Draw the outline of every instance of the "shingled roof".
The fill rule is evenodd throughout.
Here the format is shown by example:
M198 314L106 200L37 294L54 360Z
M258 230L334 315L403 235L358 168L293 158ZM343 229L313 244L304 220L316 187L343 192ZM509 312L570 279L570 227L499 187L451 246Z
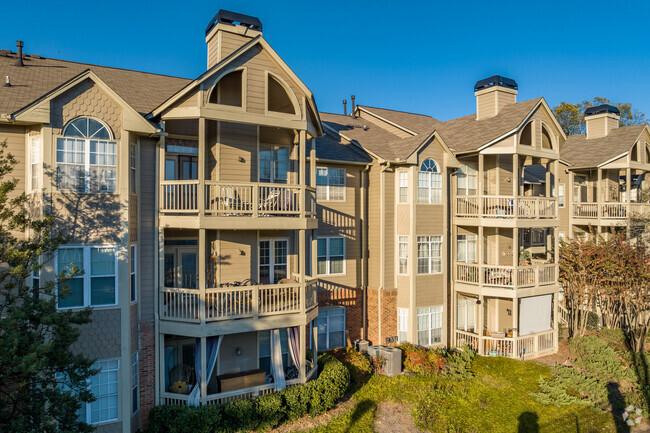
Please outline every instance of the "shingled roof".
M94 73L121 97L128 104L134 109L143 115L147 114L191 81L187 79L123 69L79 63L55 59L24 56L24 67L14 66L16 59L14 54L9 57L0 55L0 77L10 76L11 87L0 86L0 114L12 114L65 83L85 71L90 70Z
M586 134L573 135L569 136L560 151L561 159L576 167L596 167L624 153L629 151L636 142L647 124L642 124L612 129L606 137L586 139Z
M418 134L429 131L434 127L442 123L442 122L430 116L426 115L394 110L368 106L359 106L359 108L369 112L401 126L409 130Z
M336 138L327 133L322 136L315 139L316 143L316 153L317 159L346 162L365 163L370 163L372 159L363 149L340 138Z
M473 114L444 122L439 126L438 131L445 142L454 152L463 152L477 150L484 145L517 128L531 112L544 98L537 98L504 106L496 116L479 120L476 119L476 114Z

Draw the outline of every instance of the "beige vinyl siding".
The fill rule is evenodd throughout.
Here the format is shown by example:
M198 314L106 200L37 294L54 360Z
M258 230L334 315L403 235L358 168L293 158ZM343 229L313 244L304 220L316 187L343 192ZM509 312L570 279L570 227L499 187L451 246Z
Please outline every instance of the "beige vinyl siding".
M477 113L480 119L482 119L494 116L496 113L496 105L495 96L492 91L491 93L489 93L477 96L476 100L477 102Z
M220 59L224 59L235 51L240 47L248 42L252 39L249 37L233 33L221 31L221 44L220 48L221 52Z
M513 159L512 155L498 155L498 195L513 196Z
M385 179L385 247L385 289L395 289L395 276L396 272L395 265L395 254L397 249L395 242L396 237L395 230L395 202L396 198L395 191L395 173L393 169L389 169L384 173Z
M375 160L369 172L368 205L368 228L367 232L368 238L368 286L374 288L379 288L380 284L380 272L379 272L381 261L381 238L380 233L381 221L381 217L380 213L382 200L380 194L380 180L381 166Z
M143 321L150 321L154 319L154 291L158 289L155 286L154 264L158 257L154 242L156 237L155 224L156 213L155 204L155 197L158 192L155 175L157 155L156 138L140 137L140 155L139 166L140 188L139 194L141 201L141 216L140 239L138 251L139 255L140 288L139 293L139 302Z
M230 283L248 278L258 279L257 274L257 235L256 231L227 231L223 230L219 232L217 268L222 283Z
M345 188L345 201L319 201L317 208L319 225L318 230L318 237L324 237L331 236L345 238L345 275L323 275L318 277L325 287L329 283L347 288L356 288L360 286L361 258L360 232L361 216L360 187L361 169L357 166L350 165L318 164L317 167L344 169L346 173Z
M231 123L225 122L219 122L220 155L215 157L220 160L220 180L224 181L241 182L257 181L257 126ZM243 157L243 162L239 159Z
M9 125L0 125L0 143L6 141L7 147L7 152L13 155L16 159L18 163L14 167L10 177L16 178L18 182L15 192L15 197L26 190L26 179L27 173L26 169L27 163L27 157L25 149L27 148L25 127Z
M138 238L138 195L136 194L129 194L128 212L129 236L129 242L133 243L137 242ZM136 164L137 162L137 155L138 151L137 144L137 138L135 134L130 134L129 139L129 146L134 146L136 150ZM126 183L130 182L130 166L129 169L129 177ZM129 193L130 193L131 189L129 183ZM130 148L126 150L130 153ZM130 165L130 159L129 162Z

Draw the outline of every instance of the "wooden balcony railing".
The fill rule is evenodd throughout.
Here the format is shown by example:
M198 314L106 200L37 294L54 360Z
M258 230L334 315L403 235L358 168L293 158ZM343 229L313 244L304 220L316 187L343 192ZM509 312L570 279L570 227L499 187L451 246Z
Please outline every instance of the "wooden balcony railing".
M526 357L536 357L553 351L556 347L557 335L555 330L551 330L529 335L515 337L502 337L480 336L474 333L457 330L455 332L455 339L456 347L468 346L481 355L490 356L499 356L519 358Z
M534 287L557 283L558 269L555 264L548 264L524 266L497 266L462 263L456 263L456 281L458 282L487 287L503 288L512 289Z
M196 214L203 213L207 215L222 216L253 216L257 217L278 216L314 216L316 211L315 200L315 188L307 186L250 182L224 182L207 180L203 182L196 180L169 180L160 182L160 212L164 214ZM204 191L205 195L204 204L204 209L200 209L199 191Z
M175 288L164 287L160 289L160 319L167 320L200 323L245 318L257 318L271 315L301 313L311 309L317 304L317 293L316 280L310 280L304 284L298 283L212 288L205 289L204 296L199 289Z
M505 218L524 218L528 219L549 218L557 218L556 205L556 198L540 197L489 196L478 197L476 196L457 196L455 199L455 216L460 217Z
M574 203L572 209L572 214L574 218L593 219L625 219L637 214L650 214L650 203L635 203L601 202L599 203Z

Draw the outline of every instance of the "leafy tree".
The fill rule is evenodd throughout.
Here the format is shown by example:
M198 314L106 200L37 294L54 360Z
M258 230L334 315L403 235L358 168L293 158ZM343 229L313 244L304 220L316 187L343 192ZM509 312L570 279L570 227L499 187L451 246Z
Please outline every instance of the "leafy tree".
M646 122L645 114L633 108L630 103L612 103L609 99L602 97L596 97L591 101L586 100L580 103L571 103L563 101L552 109L558 121L567 135L572 135L585 133L586 129L586 125L584 117L584 111L590 107L606 104L612 105L618 108L620 112L620 126L627 126L641 124Z
M52 232L52 216L46 215L43 219L30 218L27 211L29 201L26 195L16 191L18 181L10 176L18 162L7 150L6 142L0 142L0 431L13 432L90 432L94 427L77 420L77 412L83 403L94 399L88 388L88 380L93 373L91 360L71 352L70 347L79 338L79 326L90 322L90 310L74 311L58 311L56 307L56 286L53 281L31 288L30 273L40 271L42 264L39 259L51 260L57 248L66 241L65 237ZM63 286L70 277L79 274L78 269L58 275L60 296L64 296L69 289Z

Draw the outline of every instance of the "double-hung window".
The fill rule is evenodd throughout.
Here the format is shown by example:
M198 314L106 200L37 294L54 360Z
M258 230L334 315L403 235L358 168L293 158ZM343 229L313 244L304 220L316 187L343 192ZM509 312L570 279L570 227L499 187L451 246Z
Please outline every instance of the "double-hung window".
M407 342L408 336L408 309L404 308L398 308L398 338L400 343Z
M442 342L442 323L443 305L439 306L435 306L422 308L417 308L418 330L418 345L426 346Z
M30 138L30 159L31 181L31 191L39 191L42 186L41 176L42 170L41 147L41 136L34 136Z
M317 200L324 201L345 201L345 178L346 174L345 169L319 167L317 170Z
M420 170L418 173L418 202L426 204L442 204L442 175L436 162L431 159L426 159L421 165Z
M408 203L408 171L399 171L399 189L398 191L399 203Z
M565 184L559 184L558 187L558 205L561 209L565 207Z
M79 308L89 306L104 306L117 304L116 276L117 272L116 246L87 246L85 247L63 247L58 250L56 256L56 275L64 271L68 273L75 269L80 271L78 275L62 283L61 286L67 287L66 293L59 287L58 296L58 308Z
M408 274L408 236L400 235L398 238L398 249L399 253L398 274Z
M274 148L270 147L260 148L259 176L260 182L271 183L287 184L289 165L289 147L280 147Z
M476 299L470 298L466 298L462 299L458 299L457 304L457 322L456 329L468 332L475 332L476 326L476 307L477 309Z
M132 355L131 360L132 386L132 413L136 413L139 408L139 355L137 351Z
M462 263L476 263L477 261L476 253L477 243L477 235L473 234L464 234L457 236L457 262Z
M137 252L136 245L130 245L130 302L136 302L137 298Z
M442 245L442 236L418 236L417 240L418 244L418 274L427 274L442 273L442 259L441 255Z
M137 161L136 146L130 145L129 148L129 155L130 177L130 194L137 194Z
M326 237L324 238L319 238L317 242L318 266L318 274L323 275L328 275L345 274L345 269L344 263L345 261L345 239L342 237Z
M319 310L317 321L319 350L327 350L339 347L343 347L345 344L345 307L337 307L325 307Z
M63 131L63 137L57 138L57 188L63 190L71 190L79 192L108 193L114 192L116 188L117 143L112 139L112 135L107 127L99 121L89 118L79 118L70 122Z
M457 195L462 196L471 196L477 194L477 170L474 164L467 163L461 163L461 166L458 171L457 178Z

